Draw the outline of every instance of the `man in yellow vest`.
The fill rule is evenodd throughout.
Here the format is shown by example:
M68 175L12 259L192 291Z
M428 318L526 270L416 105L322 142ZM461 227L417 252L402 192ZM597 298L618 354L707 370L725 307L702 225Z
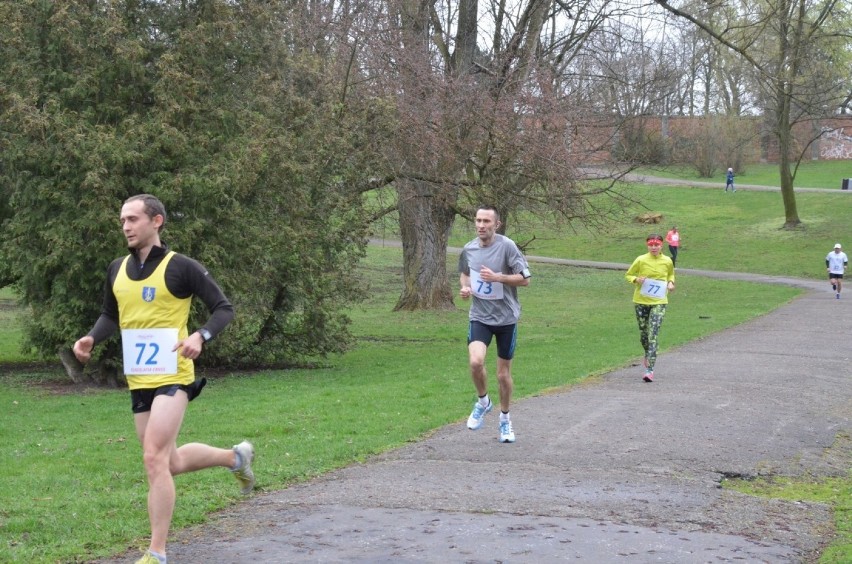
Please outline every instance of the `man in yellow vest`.
M243 494L251 493L255 482L251 466L254 456L253 446L246 440L228 450L194 442L177 447L177 438L188 402L200 393L205 381L196 382L193 359L198 358L205 344L217 335L233 319L234 311L230 302L203 266L193 259L169 250L160 242L160 233L166 221L166 211L162 203L153 195L143 194L126 199L119 218L131 254L110 263L102 312L91 331L75 343L73 351L79 361L85 363L90 359L93 347L121 329L124 370L130 391L136 431L143 450L143 457L149 485L148 510L151 532L150 548L136 564L166 564L166 542L175 504L174 475L217 466L229 468L238 480ZM211 314L205 325L189 335L187 325L192 296L199 296Z

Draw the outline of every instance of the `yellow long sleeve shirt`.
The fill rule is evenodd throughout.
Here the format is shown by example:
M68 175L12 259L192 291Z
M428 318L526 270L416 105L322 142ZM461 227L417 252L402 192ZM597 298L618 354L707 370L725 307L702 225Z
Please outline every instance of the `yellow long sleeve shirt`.
M647 295L642 292L642 285L636 284L636 279L642 277L662 282L664 288L671 282L675 281L673 261L661 253L656 256L649 252L638 257L632 263L625 276L626 280L635 286L633 298L634 303L646 305L668 304L667 291L663 292L659 298Z

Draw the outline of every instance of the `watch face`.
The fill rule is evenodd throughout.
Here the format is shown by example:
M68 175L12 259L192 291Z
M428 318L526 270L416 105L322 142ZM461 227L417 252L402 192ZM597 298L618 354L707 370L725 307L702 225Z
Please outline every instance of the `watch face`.
M203 338L205 342L211 340L212 336L209 331L205 329L200 329L199 332Z

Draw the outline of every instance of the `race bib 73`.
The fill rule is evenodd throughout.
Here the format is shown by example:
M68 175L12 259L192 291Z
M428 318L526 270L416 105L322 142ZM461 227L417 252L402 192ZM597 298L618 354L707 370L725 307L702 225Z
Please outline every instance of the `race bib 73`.
M499 282L490 282L482 280L479 270L470 269L471 289L474 295L480 299L493 300L498 300L503 299L503 284Z

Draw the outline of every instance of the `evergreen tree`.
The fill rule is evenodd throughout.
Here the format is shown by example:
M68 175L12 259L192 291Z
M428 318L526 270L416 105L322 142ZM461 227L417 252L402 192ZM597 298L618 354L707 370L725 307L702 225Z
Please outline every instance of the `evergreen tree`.
M378 121L353 98L342 101L334 62L296 44L287 28L299 25L273 3L97 1L48 2L25 0L0 4L0 14L7 26L0 48L5 63L0 70L2 124L0 282L13 282L33 314L28 341L46 356L65 350L90 327L99 314L107 264L126 252L117 217L124 199L140 192L157 194L170 213L163 240L172 249L196 258L208 268L235 304L237 318L223 337L206 351L201 362L232 366L286 365L344 350L349 340L346 317L339 310L360 296L351 274L364 251L367 234L360 193L355 189L371 171L362 139L352 132ZM95 370L82 376L117 384L120 347L117 336L96 352ZM207 312L193 311L192 328L200 324Z

